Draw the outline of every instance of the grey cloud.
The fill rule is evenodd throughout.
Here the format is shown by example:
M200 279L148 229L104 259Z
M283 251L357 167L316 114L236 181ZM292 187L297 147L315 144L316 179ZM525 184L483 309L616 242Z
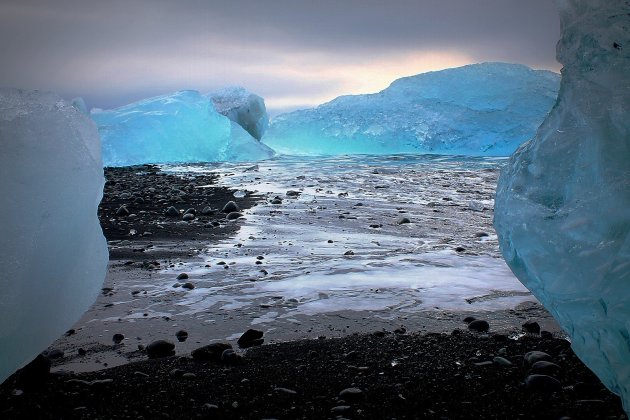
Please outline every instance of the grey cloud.
M282 64L284 57L293 58L310 53L319 54L333 66L372 56L384 56L390 53L421 50L444 51L457 50L465 52L475 61L498 60L520 62L538 67L557 68L554 58L556 41L559 33L558 16L550 0L318 0L242 0L220 1L194 0L173 1L161 0L121 0L99 1L73 0L13 0L0 3L0 85L21 87L55 89L66 95L83 95L96 105L106 107L123 104L130 98L150 92L160 93L180 88L212 88L222 84L243 84L266 95L293 91L305 95L317 89L334 89L335 80L307 81L254 72L250 67Z

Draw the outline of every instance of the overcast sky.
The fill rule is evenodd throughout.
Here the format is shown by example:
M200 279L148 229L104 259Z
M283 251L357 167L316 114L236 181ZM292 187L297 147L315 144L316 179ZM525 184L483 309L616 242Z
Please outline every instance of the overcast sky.
M486 61L502 61L520 63L536 68L558 71L560 67L555 58L555 45L559 36L559 18L552 0L178 0L0 0L0 86L52 90L68 98L83 96L90 107L110 108L148 97L183 89L195 89L204 92L230 85L241 85L265 98L269 109L277 109L318 104L342 94L376 92L388 86L394 79L427 71Z

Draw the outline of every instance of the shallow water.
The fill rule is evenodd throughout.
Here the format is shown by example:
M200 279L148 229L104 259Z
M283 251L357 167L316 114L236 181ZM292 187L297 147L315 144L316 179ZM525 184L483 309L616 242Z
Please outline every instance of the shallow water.
M221 174L220 184L237 189L236 197L251 194L263 195L267 201L248 212L235 241L231 240L210 246L203 252L204 266L197 261L172 269L173 274L184 270L198 278L196 290L179 303L183 316L200 313L218 305L226 310L246 306L255 299L267 298L270 310L252 323L268 323L278 316L311 315L342 310L386 310L408 312L432 310L494 310L512 307L532 297L511 273L501 258L492 224L493 195L499 170L505 159L397 155L393 156L356 156L319 158L283 157L254 164L225 164L164 166L162 170L178 173L210 171ZM272 308L278 304L277 295L294 307L280 315ZM229 276L219 264L220 260L229 265ZM282 200L281 204L270 204L276 196ZM411 223L399 224L406 217Z
M409 331L444 332L463 327L464 313L487 318L493 331L502 331L518 339L522 320L533 317L547 330L558 331L557 325L509 270L501 258L492 223L494 190L503 159L466 158L431 156L356 156L348 157L305 158L283 157L253 164L164 165L163 170L186 177L192 173L209 172L220 174L218 184L235 189L234 202L250 194L262 197L261 203L244 212L246 217L225 223L237 223L240 227L236 235L200 247L199 241L168 243L151 242L146 257L163 247L191 253L189 257L163 260L162 271L129 268L124 261L112 261L105 284L115 292L103 294L75 326L76 334L62 337L53 345L70 355L57 362L56 369L87 371L147 358L137 347L161 338L173 341L179 329L189 332L189 340L176 343L176 353L184 355L203 344L216 341L235 341L248 327L264 330L266 342L341 336L357 332L390 331L402 326ZM184 271L196 288L186 291L175 278ZM111 345L114 332L127 337L120 345ZM88 354L78 357L76 352L81 346ZM208 229L200 221L193 221L199 229ZM410 223L399 223L405 217Z

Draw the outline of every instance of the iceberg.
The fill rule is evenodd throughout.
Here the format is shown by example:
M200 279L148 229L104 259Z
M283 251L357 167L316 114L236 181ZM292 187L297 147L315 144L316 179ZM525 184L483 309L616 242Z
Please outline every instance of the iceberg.
M562 35L557 47L557 58L563 65L561 86L557 102L533 139L517 150L500 176L495 203L495 224L503 256L515 274L551 312L570 336L574 351L610 390L621 396L626 412L630 413L630 117L630 3L620 0L566 0L557 2L560 10Z
M265 159L273 156L275 152L254 138L241 126L215 110L212 100L196 91L189 90L147 99L111 110L93 110L91 116L97 124L102 142L104 165L109 166L124 166L148 163L234 161L244 161Z
M342 96L312 109L301 110L277 116L272 121L263 142L279 153L305 155L421 153L487 156L509 156L521 144L532 137L556 100L560 76L550 71L533 70L523 65L500 63L482 63L397 79L387 89L375 94Z
M208 95L212 101L217 112L227 117L232 121L239 125L253 137L260 141L269 123L269 119L263 98L248 91L241 87L230 87L213 92Z
M76 322L95 300L104 280L108 261L108 250L97 216L97 208L102 196L104 181L99 138L95 124L71 104L54 94L10 89L0 89L0 190L3 196L0 212L0 317L0 382L43 350Z

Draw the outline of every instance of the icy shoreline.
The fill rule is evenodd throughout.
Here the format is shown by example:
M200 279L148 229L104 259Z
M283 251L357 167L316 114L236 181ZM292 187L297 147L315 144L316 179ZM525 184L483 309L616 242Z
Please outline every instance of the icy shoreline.
M136 348L162 338L173 340L178 330L187 330L191 339L176 346L177 354L186 354L203 342L233 340L250 327L263 329L269 342L316 338L320 336L339 337L356 332L391 331L403 325L409 331L449 332L466 326L461 321L469 313L489 319L492 330L518 336L522 322L533 317L547 330L558 331L556 324L531 296L511 274L500 257L492 226L492 197L501 159L467 159L433 156L393 156L385 157L344 157L319 160L316 167L310 159L281 158L253 164L162 166L163 174L180 177L189 190L212 198L216 188L232 188L232 197L223 196L211 205L220 208L229 197L238 203L251 199L258 204L241 212L246 216L231 222L219 217L219 227L211 227L201 214L190 222L161 217L162 229L134 227L132 219L107 213L110 220L120 219L128 231L169 231L171 226L184 228L190 233L166 237L133 235L110 242L111 261L103 295L75 326L75 333L52 344L70 356L57 362L60 369L93 370L147 357ZM112 345L111 337L118 332L125 336L122 347ZM143 180L161 179L138 170ZM172 286L190 281L194 290ZM205 180L210 173L220 176L209 185ZM87 349L87 356L76 357L77 348ZM187 280L176 280L180 273L187 273ZM184 210L188 203L173 203ZM140 190L153 188L144 183ZM411 223L398 223L405 217Z

